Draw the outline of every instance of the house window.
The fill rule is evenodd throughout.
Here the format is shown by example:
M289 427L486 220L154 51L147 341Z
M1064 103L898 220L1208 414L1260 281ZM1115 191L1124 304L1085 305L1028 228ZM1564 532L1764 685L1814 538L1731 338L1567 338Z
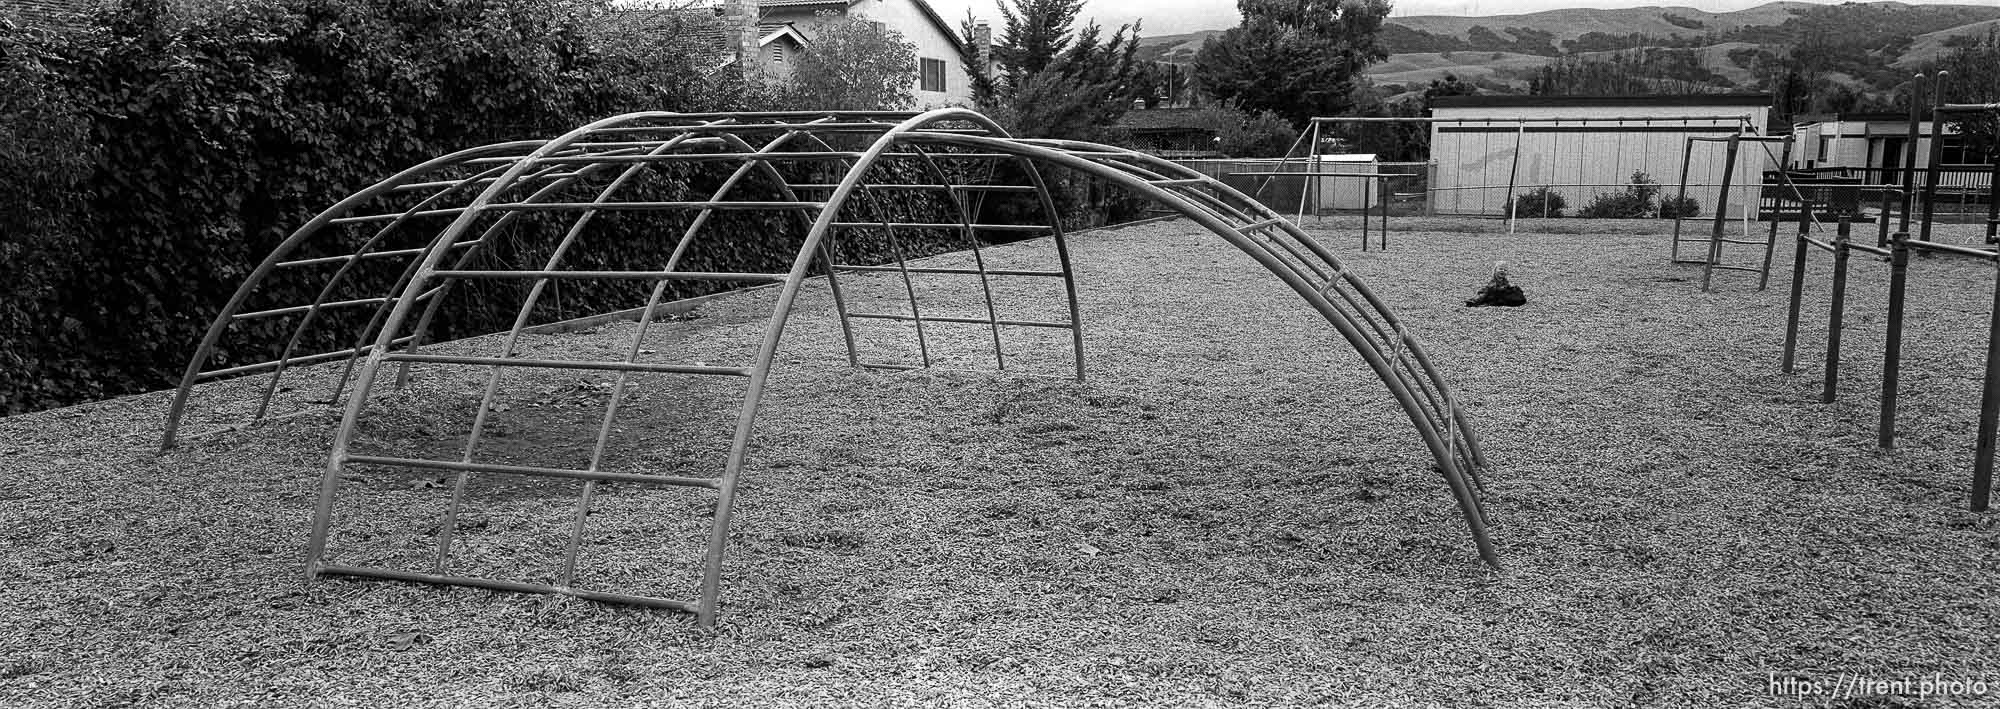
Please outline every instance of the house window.
M920 89L926 91L942 92L946 90L945 69L945 61L925 58L920 60Z
M785 53L783 48L776 45L770 46L770 56L769 61L774 64L782 64L785 60Z

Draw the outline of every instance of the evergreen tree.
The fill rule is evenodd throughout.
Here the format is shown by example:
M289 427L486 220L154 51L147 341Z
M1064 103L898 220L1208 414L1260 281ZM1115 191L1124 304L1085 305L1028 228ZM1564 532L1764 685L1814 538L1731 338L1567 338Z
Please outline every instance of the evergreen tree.
M1209 95L1251 111L1270 110L1301 126L1313 116L1340 115L1351 111L1357 82L1364 68L1388 57L1377 37L1392 5L1386 0L1239 0L1242 24L1208 40L1195 60L1194 77Z

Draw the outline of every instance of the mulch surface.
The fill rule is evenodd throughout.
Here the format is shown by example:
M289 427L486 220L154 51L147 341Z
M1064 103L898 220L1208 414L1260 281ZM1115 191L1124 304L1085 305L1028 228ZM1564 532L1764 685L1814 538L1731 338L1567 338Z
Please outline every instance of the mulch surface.
M698 629L690 616L560 598L390 582L303 578L303 549L337 417L322 411L156 451L167 392L0 419L0 705L1315 706L1975 706L2000 694L2000 532L1994 514L1965 511L1994 272L1990 265L1923 256L1912 264L1898 448L1874 446L1888 266L1855 258L1839 401L1819 404L1830 257L1812 253L1796 375L1778 371L1792 251L1781 243L1768 291L1750 273L1725 272L1702 294L1697 267L1670 265L1660 222L1525 221L1516 235L1483 223L1401 219L1385 251L1357 252L1354 223L1311 224L1418 334L1470 410L1494 467L1483 475L1504 569L1481 565L1444 484L1389 394L1327 325L1245 256L1187 223L1165 222L1079 234L1072 240L1085 333L1081 384L1066 329L1004 328L1005 372L854 370L823 282L802 292L764 401L736 509L717 628ZM577 586L693 599L714 492L611 484L599 487L582 540ZM720 474L742 381L651 373L627 381L604 468L696 477ZM475 476L454 532L452 571L544 583L559 573L581 483ZM587 465L617 380L608 372L506 374L480 459L532 465ZM334 561L425 570L453 479L422 470L344 470L329 552ZM488 372L430 366L371 405L353 444L362 452L445 458L461 454ZM761 289L651 328L637 346L650 362L744 363L753 352L776 293ZM982 325L929 325L921 350L906 324L875 320L855 332L862 360L994 370L993 332ZM1772 684L1936 676L1991 683L1987 697L1787 696ZM609 359L634 347L634 323L523 339L525 356ZM1067 319L1060 281L1015 276L992 284L1003 318ZM977 279L938 275L915 283L926 314L984 316ZM258 384L242 379L202 387L189 425L204 430L248 411ZM843 276L850 308L884 313L904 306L900 278ZM1465 308L1501 260L1529 300L1522 308ZM1051 244L1031 241L987 250L988 267L1051 266ZM280 410L307 405L340 368L316 367L279 398ZM494 353L499 338L479 338L440 351Z

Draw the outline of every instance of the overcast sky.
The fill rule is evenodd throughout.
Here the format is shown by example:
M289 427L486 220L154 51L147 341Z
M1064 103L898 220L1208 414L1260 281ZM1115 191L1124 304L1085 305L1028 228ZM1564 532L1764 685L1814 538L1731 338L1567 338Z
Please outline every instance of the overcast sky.
M1238 21L1235 0L1086 0L1085 15L1111 27L1142 18L1144 34L1154 36L1233 27ZM1520 14L1554 9L1587 7L1608 8L1659 6L1691 7L1712 12L1725 12L1767 4L1768 0L1689 0L1677 2L1649 2L1642 0L1396 0L1393 15L1461 15L1474 16ZM929 0L951 25L956 26L969 9L977 16L998 23L996 0ZM1959 4L1978 5L1995 0L1902 0L1914 4ZM1833 4L1840 0L1805 0L1822 4Z

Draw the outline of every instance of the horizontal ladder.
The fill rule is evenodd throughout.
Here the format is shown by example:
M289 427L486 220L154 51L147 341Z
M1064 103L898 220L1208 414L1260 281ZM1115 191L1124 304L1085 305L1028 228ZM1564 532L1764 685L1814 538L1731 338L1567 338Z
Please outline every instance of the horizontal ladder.
M471 472L629 483L720 489L722 481L715 479L654 475L491 463L465 462L364 455L347 455L341 459L346 463L467 472Z

